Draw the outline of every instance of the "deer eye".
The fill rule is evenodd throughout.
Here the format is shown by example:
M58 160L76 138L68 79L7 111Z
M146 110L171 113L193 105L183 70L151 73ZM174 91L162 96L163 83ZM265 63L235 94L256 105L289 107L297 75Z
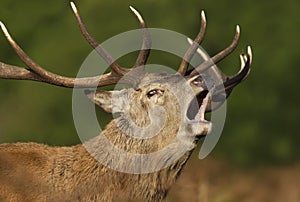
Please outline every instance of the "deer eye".
M165 91L163 90L157 89L153 89L149 91L148 90L147 96L149 100L152 96L156 95L161 96L163 95Z
M151 96L157 95L162 96L164 92L164 90L155 89L151 89L153 90L148 91L147 96L149 98L153 97Z
M150 98L158 93L158 90L156 89L152 89L154 90L150 90L147 94L147 97Z

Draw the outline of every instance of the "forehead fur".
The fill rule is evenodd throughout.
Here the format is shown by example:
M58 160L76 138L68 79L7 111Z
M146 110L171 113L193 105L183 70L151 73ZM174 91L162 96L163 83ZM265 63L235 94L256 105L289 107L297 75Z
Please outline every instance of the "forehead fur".
M154 84L163 85L169 85L178 84L179 82L183 82L186 80L181 75L177 74L159 73L147 73L141 80L139 84L138 83L138 88L143 87Z

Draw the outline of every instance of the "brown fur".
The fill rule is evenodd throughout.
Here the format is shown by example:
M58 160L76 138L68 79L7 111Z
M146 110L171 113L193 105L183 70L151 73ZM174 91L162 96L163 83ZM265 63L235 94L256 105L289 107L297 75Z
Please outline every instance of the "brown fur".
M188 151L181 159L170 166L158 172L147 174L128 174L115 171L107 168L93 158L82 145L78 145L71 147L51 147L44 145L33 143L17 143L15 144L1 144L0 149L0 199L6 201L90 201L108 201L117 200L121 194L123 199L137 200L160 201L164 199L171 185L175 182L190 154ZM110 123L108 130L115 130L111 126L115 123ZM97 145L94 139L93 144Z

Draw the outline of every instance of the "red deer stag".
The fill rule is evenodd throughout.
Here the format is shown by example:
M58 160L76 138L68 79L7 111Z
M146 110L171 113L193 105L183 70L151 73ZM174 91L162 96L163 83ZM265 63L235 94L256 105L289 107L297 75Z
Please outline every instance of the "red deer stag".
M29 58L12 37L1 21L1 27L4 34L13 49L26 66L26 69L0 62L0 79L31 80L69 88L85 88L100 87L115 84L119 82L132 85L121 90L106 91L100 90L86 90L85 94L97 105L106 111L116 115L101 134L82 144L68 147L51 147L46 145L34 143L12 143L0 145L0 201L7 201L134 201L163 201L166 197L168 191L178 177L196 145L199 138L206 135L210 130L212 123L204 119L204 114L221 106L224 101L221 97L227 98L233 88L246 78L250 71L252 56L250 47L245 55L241 54L241 70L236 75L229 77L218 70L213 64L218 62L227 56L236 48L240 34L238 25L233 42L227 48L192 70L188 70L189 62L195 53L204 36L206 27L206 20L203 11L201 28L193 43L187 51L176 73L147 73L144 68L151 49L150 34L142 17L134 8L130 7L137 18L142 28L143 38L142 47L135 63L132 68L122 68L96 41L88 32L73 2L70 3L81 31L87 41L110 66L111 72L99 76L79 78L73 78L61 76L46 70ZM169 148L164 152L152 159L142 158L133 162L126 158L121 158L108 152L103 137L120 150L132 154L151 154ZM221 86L200 73L209 68L215 68L215 74L221 78ZM131 166L135 167L132 173L122 172L112 166L120 168ZM192 101L197 100L198 111L194 112L190 110ZM155 131L155 126L163 121L163 127ZM142 170L154 166L153 172L146 172ZM141 139L146 134L148 138Z

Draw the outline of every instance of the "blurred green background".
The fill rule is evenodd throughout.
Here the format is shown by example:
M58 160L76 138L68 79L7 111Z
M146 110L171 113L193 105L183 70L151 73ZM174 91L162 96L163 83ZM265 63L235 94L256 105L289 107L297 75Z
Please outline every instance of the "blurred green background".
M225 159L235 164L243 166L256 166L270 164L285 164L299 161L300 147L299 123L300 117L299 105L300 101L300 96L296 88L300 71L299 65L300 61L299 52L300 40L300 1L296 0L281 1L277 0L270 1L194 0L186 1L180 0L142 1L106 0L88 0L75 2L90 32L101 42L117 34L139 27L135 18L127 7L132 4L141 12L150 27L169 29L194 38L199 30L200 22L200 11L205 9L208 22L207 35L202 45L211 56L228 45L233 38L235 25L240 24L242 32L241 39L237 50L225 60L218 64L226 74L232 74L239 70L239 54L244 51L247 45L252 45L254 57L251 74L248 79L236 88L228 100L227 117L224 130L220 140L212 154ZM7 26L13 36L25 51L38 63L48 70L71 77L75 76L81 64L92 49L82 37L70 8L68 1L55 0L47 1L28 0L23 2L15 0L0 0L0 18ZM25 81L0 80L0 142L31 141L45 143L51 145L72 145L79 142L74 126L72 116L72 89L66 89L45 84ZM7 63L24 66L13 51L1 32L0 37L0 60ZM162 63L176 68L179 64L179 60L167 55L162 56L156 52L151 55L148 63ZM133 64L135 58L131 55L121 59L120 63L125 66ZM100 113L101 119L107 122L110 117L104 113Z

